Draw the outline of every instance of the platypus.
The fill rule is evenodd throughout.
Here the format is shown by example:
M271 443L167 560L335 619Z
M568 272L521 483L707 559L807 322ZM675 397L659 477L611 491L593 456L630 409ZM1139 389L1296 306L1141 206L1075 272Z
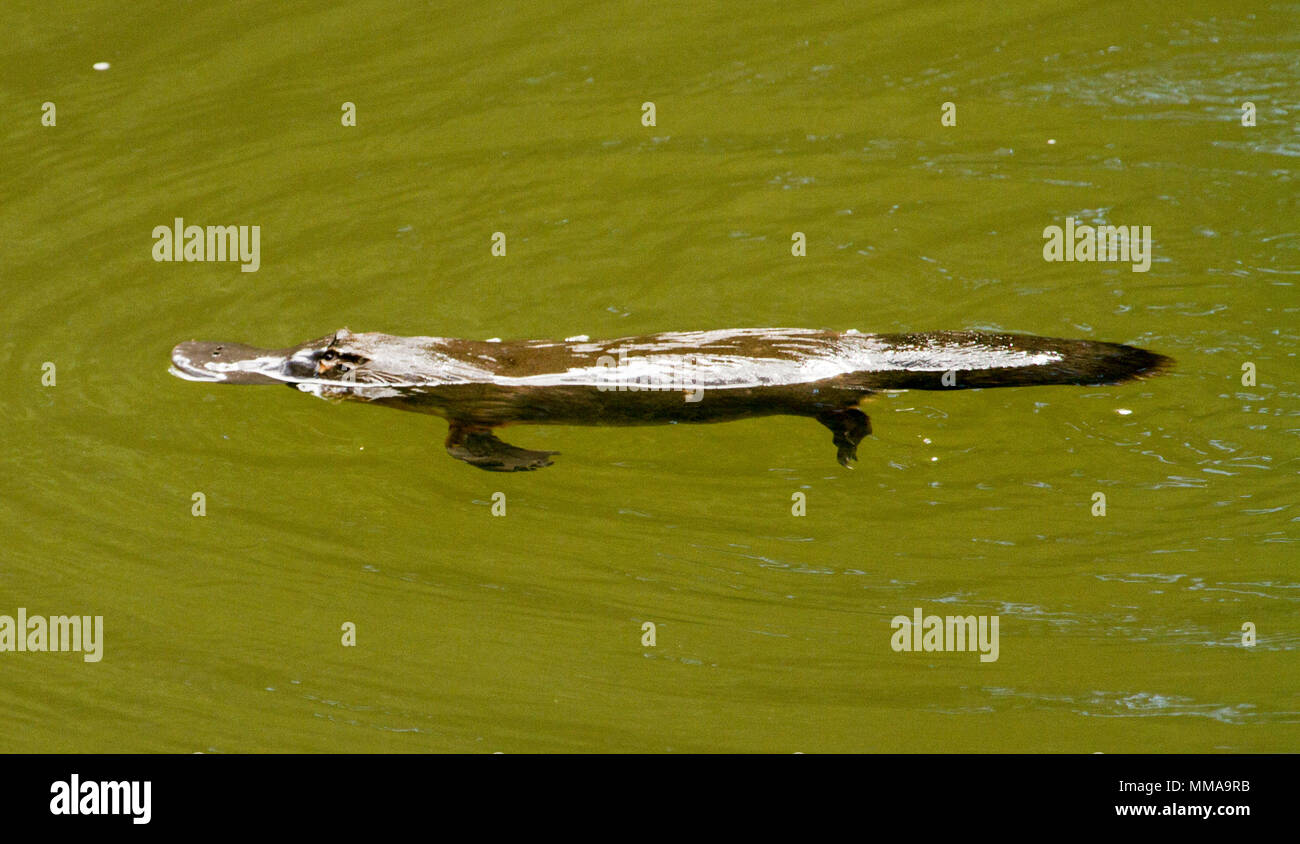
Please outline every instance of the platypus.
M184 342L173 348L171 373L188 380L243 384L284 384L323 398L352 400L436 415L448 419L447 452L468 464L490 471L534 470L550 465L557 452L520 449L498 439L492 431L507 424L626 425L716 422L779 414L810 417L830 429L839 464L852 469L860 441L871 432L870 420L856 405L875 391L915 389L934 390L1045 385L1107 385L1156 374L1173 364L1170 358L1143 349L1114 343L975 331L875 334L787 328L741 329L663 333L601 341L576 336L563 340L483 341L340 331L286 349L270 350L234 343Z

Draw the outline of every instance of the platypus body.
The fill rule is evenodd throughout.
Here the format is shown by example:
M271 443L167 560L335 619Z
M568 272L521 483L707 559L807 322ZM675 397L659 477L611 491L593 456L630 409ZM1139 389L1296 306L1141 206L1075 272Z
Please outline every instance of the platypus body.
M188 380L246 384L285 384L324 398L358 401L441 416L450 422L445 447L454 458L490 471L534 470L551 464L554 453L516 448L497 439L491 431L506 424L633 425L716 422L779 414L811 417L830 429L840 464L849 467L860 441L871 432L868 417L856 405L878 390L936 390L1044 385L1105 385L1156 374L1173 363L1169 358L1136 347L1103 342L972 331L883 334L792 329L744 329L667 333L602 341L577 336L566 340L478 341L342 331L286 349L268 350L239 344L187 342L173 348L171 373Z

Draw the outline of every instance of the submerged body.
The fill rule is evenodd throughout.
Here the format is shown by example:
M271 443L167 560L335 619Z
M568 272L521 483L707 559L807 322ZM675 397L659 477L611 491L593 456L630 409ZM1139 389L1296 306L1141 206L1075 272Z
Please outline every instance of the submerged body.
M324 398L359 401L441 416L450 422L446 448L454 457L489 471L541 469L555 453L523 450L499 441L490 431L506 424L625 425L716 422L779 414L813 417L831 430L839 461L847 467L871 425L856 404L873 392L889 389L954 389L1055 384L1108 385L1157 373L1172 361L1143 349L1113 343L967 331L883 335L801 329L745 329L669 333L594 342L585 337L503 342L340 332L284 350L268 350L236 344L188 342L172 349L172 373L188 380L252 384L283 383Z

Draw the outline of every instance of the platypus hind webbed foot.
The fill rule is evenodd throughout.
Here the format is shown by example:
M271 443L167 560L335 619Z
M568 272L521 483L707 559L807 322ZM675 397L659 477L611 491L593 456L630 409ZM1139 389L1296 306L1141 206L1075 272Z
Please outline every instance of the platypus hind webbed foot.
M839 463L846 468L853 468L851 462L857 460L857 446L861 440L871 433L870 421L866 414L854 407L823 411L817 414L816 419L830 429L833 435L833 443L837 448L837 458Z

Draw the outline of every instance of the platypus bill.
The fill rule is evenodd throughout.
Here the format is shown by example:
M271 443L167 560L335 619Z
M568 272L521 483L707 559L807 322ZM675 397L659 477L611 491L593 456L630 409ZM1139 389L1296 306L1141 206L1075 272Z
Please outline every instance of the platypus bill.
M455 458L488 471L534 470L551 464L555 452L520 449L499 440L491 431L508 424L625 425L715 422L778 414L812 417L831 430L839 462L849 468L861 440L872 431L868 418L856 405L879 390L923 389L932 390L1043 385L1105 385L1156 374L1172 364L1170 358L1129 345L972 331L887 334L790 329L745 329L668 333L603 341L577 337L566 340L482 341L342 331L286 349L268 350L239 344L187 342L173 348L171 373L188 380L243 384L285 384L323 398L354 400L441 416L450 422L445 448Z

